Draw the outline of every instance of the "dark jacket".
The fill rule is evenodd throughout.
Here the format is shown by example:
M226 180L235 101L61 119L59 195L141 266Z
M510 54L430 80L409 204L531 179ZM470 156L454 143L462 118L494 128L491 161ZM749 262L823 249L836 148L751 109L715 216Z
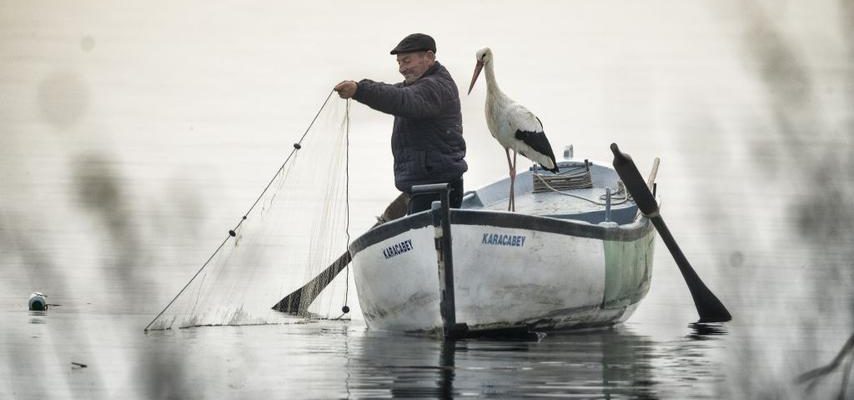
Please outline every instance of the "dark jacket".
M462 119L458 89L446 68L436 62L419 79L408 85L402 82L393 85L365 79L359 82L354 99L376 110L395 116L391 142L394 163L395 185L401 191L410 193L411 185L447 182L460 178L468 168L464 159L466 147L462 134Z

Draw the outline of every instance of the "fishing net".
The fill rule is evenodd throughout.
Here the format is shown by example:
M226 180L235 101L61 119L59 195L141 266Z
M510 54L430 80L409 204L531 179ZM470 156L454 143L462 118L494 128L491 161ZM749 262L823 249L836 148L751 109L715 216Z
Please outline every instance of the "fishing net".
M259 188L260 195L212 254L185 286L155 319L146 327L146 331L193 327L273 324L295 322L294 318L270 308L324 269L345 252L348 239L348 184L347 159L348 155L349 103L331 99L331 92L307 130L298 139L266 188ZM309 310L321 316L330 316L339 311L347 289L347 282L340 277L324 291L331 293L314 302Z

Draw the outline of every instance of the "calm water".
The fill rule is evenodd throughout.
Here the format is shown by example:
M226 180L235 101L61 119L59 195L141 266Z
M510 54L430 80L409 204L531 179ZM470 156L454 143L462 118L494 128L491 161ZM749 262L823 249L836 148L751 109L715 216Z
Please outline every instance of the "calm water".
M325 322L258 328L201 329L140 337L139 330L114 328L119 323L133 324L134 318L113 316L84 316L52 315L48 318L19 313L5 316L6 320L26 326L26 335L4 344L21 349L9 394L25 397L50 397L107 398L130 395L146 398L255 398L400 397L488 396L511 397L556 395L605 398L718 397L716 385L724 381L725 374L714 355L726 346L727 328L711 329L709 333L687 328L685 336L655 340L636 325L606 331L548 337L535 341L462 341L451 344L419 337L391 336L366 331L363 327L344 322ZM91 348L87 351L68 335L51 334L57 331L69 332L83 327L111 332L84 335ZM86 368L72 367L71 362L88 363Z
M812 2L615 2L438 3L420 13L418 22L400 16L402 4L381 2L217 5L181 1L139 6L68 2L5 2L0 14L0 398L143 398L523 397L640 398L833 398L846 389L839 369L809 388L793 381L799 374L829 363L854 331L854 236L852 138L854 127L854 8L849 0ZM647 172L654 156L663 159L658 178L665 219L698 273L735 315L732 323L698 327L691 298L663 244L658 242L651 292L628 323L615 329L518 341L467 340L448 345L431 338L386 335L366 330L357 311L351 321L325 321L274 326L197 329L144 335L141 330L196 270L268 180L333 85L343 79L399 80L389 51L402 36L413 31L431 32L439 43L438 58L466 88L476 49L488 44L496 53L496 75L503 89L538 114L556 151L571 143L582 157L609 162L608 144L615 141ZM394 195L388 137L391 119L358 105L352 108L353 233L365 230ZM483 117L484 86L462 99L469 165L465 184L475 188L507 174L502 151L487 133ZM26 312L27 295L38 289L59 305L46 313Z

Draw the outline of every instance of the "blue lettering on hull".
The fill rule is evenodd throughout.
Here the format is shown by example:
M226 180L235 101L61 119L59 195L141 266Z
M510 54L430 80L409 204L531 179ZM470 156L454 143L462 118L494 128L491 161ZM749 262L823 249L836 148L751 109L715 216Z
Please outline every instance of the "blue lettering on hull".
M399 255L410 251L414 249L411 239L409 239L390 246L383 249L383 254L385 259L389 259Z
M527 236L521 235L514 235L495 233L484 233L482 239L482 245L510 246L511 247L523 247Z

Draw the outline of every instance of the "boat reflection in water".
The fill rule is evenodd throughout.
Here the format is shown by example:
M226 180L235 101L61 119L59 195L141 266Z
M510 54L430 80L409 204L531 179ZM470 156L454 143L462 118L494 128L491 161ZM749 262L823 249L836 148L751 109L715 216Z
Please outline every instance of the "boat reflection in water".
M587 398L658 398L690 393L695 397L714 397L714 393L707 394L691 392L690 388L701 380L715 381L721 378L721 372L707 358L706 349L712 346L713 338L696 329L682 340L671 343L657 343L645 336L634 334L629 327L621 327L600 331L544 336L533 339L473 339L458 341L426 340L422 337L392 335L374 331L348 332L347 396L362 397L382 396L432 398L499 396L508 397L569 395ZM711 335L726 334L718 330Z

